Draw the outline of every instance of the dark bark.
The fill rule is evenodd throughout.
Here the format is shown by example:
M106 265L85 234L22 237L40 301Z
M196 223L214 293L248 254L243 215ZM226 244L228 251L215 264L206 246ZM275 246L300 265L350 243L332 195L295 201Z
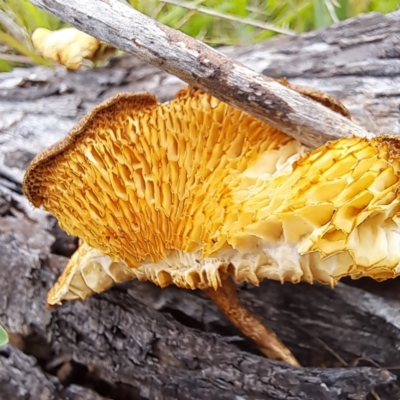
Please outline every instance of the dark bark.
M57 378L43 372L41 368L37 365L37 360L25 354L12 346L8 345L0 350L0 400L28 399L43 400L47 399L60 400L106 400L106 398L100 395L91 389L72 384L65 388Z
M52 312L45 310L45 296L76 246L76 240L62 233L47 214L30 206L21 194L20 183L25 167L36 153L64 135L77 119L94 105L118 92L147 90L157 93L161 101L169 99L184 83L128 56L112 62L110 67L73 73L35 68L0 75L0 323L13 333L13 345L0 349L0 399L141 399L363 399L374 389L383 400L400 398L400 388L394 380L400 364L399 279L378 283L364 280L351 284L340 284L335 290L317 285L294 285L268 281L258 288L247 285L241 286L240 299L275 331L306 368L297 369L265 359L225 318L201 293L172 288L160 289L148 283L134 282L119 286L87 301L68 304ZM389 132L399 133L398 118L400 68L393 52L398 48L399 12L385 17L375 14L297 38L278 38L253 47L223 49L226 53L251 67L275 77L287 76L291 82L313 86L326 90L343 100L358 121L369 129L376 125Z

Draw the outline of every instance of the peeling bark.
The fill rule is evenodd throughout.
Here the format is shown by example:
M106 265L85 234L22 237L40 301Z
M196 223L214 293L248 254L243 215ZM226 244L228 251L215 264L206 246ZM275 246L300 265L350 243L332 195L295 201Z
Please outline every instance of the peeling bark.
M297 369L265 359L250 342L237 331L214 305L201 294L172 287L161 289L149 283L130 282L86 301L68 304L52 312L45 310L45 296L76 246L76 239L66 236L46 213L33 209L22 195L20 183L25 168L35 154L63 136L81 116L96 104L118 92L147 90L156 93L163 102L183 86L183 82L131 57L123 57L112 61L109 67L70 73L62 69L48 70L37 67L0 74L0 322L19 339L0 351L0 399L231 399L363 399L374 389L383 400L400 399L400 388L394 379L399 372L400 314L399 279L380 283L364 280L340 284L335 290L319 285L299 284L295 285L266 281L259 288L242 284L239 294L242 302L274 330L306 368ZM224 53L273 77L287 76L292 83L309 85L325 90L341 99L360 123L370 129L399 133L398 109L400 102L398 87L400 72L396 70L400 12L385 16L373 14L320 31L293 38L282 37L251 47L223 48Z

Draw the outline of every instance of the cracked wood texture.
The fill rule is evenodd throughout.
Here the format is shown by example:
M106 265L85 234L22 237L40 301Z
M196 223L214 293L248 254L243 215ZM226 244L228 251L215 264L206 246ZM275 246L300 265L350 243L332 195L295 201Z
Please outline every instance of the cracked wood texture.
M169 287L163 290L148 283L130 282L83 302L70 303L54 311L45 310L45 296L76 247L76 240L65 235L49 215L32 207L22 195L20 183L26 166L35 154L66 134L75 122L96 104L120 91L150 91L156 93L161 101L168 100L184 83L178 79L130 57L116 59L106 68L69 73L60 68L49 70L40 68L18 69L0 76L0 321L11 333L11 344L0 349L0 399L282 399L396 399L400 398L400 387L396 381L400 368L400 295L398 279L379 283L368 280L341 283L334 290L320 285L299 284L295 285L266 281L259 287L241 285L239 294L242 301L274 330L305 367L297 369L262 357L252 343L235 330L218 309L200 293ZM400 12L386 16L371 14L316 32L291 38L281 37L255 46L220 49L226 54L242 63L276 78L286 76L291 82L320 88L341 99L361 125L374 132L399 132L400 78Z

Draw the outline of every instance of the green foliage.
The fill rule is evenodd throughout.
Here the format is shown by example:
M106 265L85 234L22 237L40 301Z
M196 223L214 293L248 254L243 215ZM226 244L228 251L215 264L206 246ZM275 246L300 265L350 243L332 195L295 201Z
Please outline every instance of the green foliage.
M8 344L8 336L6 331L0 326L0 346L2 346L6 344L7 342Z
M9 70L11 65L27 65L32 64L49 65L49 63L35 51L31 42L30 37L33 31L38 27L44 27L52 30L61 28L64 24L55 18L31 4L28 0L0 0L0 72Z
M400 0L119 0L129 4L139 11L156 19L164 24L179 29L190 36L195 37L212 45L257 43L284 31L299 33L323 27L358 14L374 11L387 13L400 8ZM39 26L54 30L67 25L32 5L28 0L0 0L0 71L8 71L14 66L37 64L48 65L48 62L35 52L30 39L31 32Z
M371 11L378 10L384 13L388 13L394 11L399 8L399 0L388 0L384 1L380 0L371 0L369 10Z

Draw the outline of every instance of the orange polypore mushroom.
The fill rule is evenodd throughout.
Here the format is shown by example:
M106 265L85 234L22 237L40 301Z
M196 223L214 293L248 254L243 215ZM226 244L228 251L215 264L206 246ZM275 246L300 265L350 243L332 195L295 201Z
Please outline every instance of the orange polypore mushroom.
M60 224L69 234L79 236L85 243L78 250L48 297L49 305L60 304L63 300L78 299L107 289L114 283L136 278L151 281L163 287L173 283L179 287L202 290L221 307L228 317L270 357L298 365L294 357L272 332L238 302L233 284L228 277L257 284L264 278L294 282L316 280L333 286L343 276L385 279L398 275L400 262L399 198L399 141L385 135L374 139L344 138L310 152L297 141L245 113L234 108L203 92L188 88L180 92L172 101L160 105L151 94L121 94L99 105L72 130L67 137L37 156L28 169L24 181L24 192L36 207L41 206L56 216Z

